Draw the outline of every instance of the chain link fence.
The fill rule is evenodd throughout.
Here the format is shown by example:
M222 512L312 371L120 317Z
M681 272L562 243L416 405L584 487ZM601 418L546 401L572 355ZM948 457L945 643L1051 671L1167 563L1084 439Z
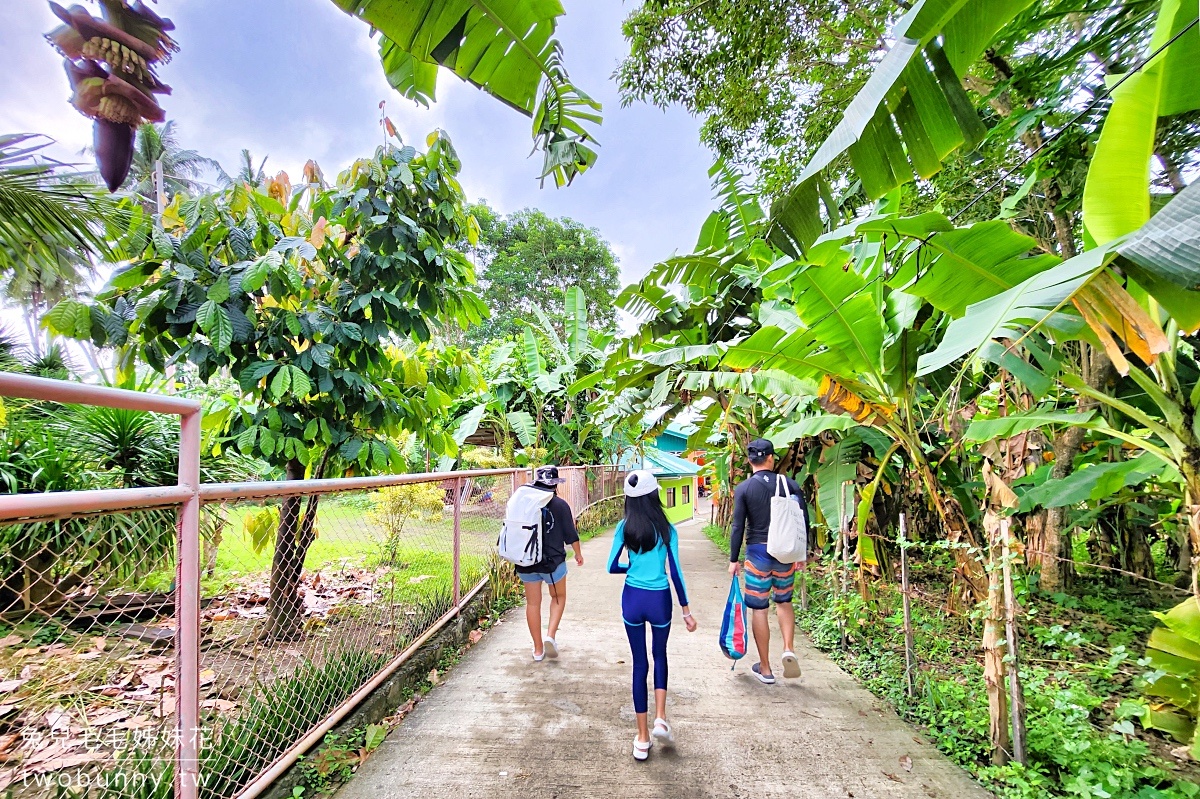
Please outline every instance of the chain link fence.
M233 797L257 780L300 742L320 735L332 717L391 667L414 642L485 584L496 535L515 481L511 470L467 477L405 476L404 483L371 490L321 489L289 497L253 498L255 487L204 486L220 498L202 504L198 726L181 731L176 713L181 670L176 647L176 510L137 510L0 526L0 620L0 788L18 799L84 788L103 798L171 796L179 736L191 736L199 749L200 797Z
M378 685L498 573L493 550L508 498L531 474L517 469L287 482L199 484L199 405L193 401L0 373L0 395L179 415L179 483L172 486L0 495L0 795L7 797L86 796L102 799L219 799L255 796ZM619 517L624 471L612 466L561 467L566 483L559 487L583 530L601 529Z

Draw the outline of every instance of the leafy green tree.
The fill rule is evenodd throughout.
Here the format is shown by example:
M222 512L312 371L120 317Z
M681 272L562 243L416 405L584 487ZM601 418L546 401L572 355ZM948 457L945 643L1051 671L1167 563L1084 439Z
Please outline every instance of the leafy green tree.
M404 429L418 431L447 404L445 396L399 355L402 341L427 341L440 322L479 323L485 308L468 288L474 277L469 261L449 245L471 235L456 174L461 166L448 138L435 131L424 154L409 146L383 145L372 158L356 161L329 190L282 191L281 180L271 181L265 194L237 185L221 193L174 204L164 215L165 229L155 228L134 239L129 265L117 273L95 304L68 303L57 306L48 322L61 332L116 346L133 345L139 355L161 373L169 363L191 365L201 382L224 369L239 382L243 396L217 416L231 445L282 470L288 480L328 476L333 468L384 469L400 461L392 437ZM315 536L317 497L310 498L302 511L300 498L284 500L276 536L265 637L288 640L300 634L303 607L297 591L305 555ZM444 434L429 443L452 451L453 440Z
M558 336L566 335L568 320L561 311L567 291L573 287L581 287L588 301L590 319L601 330L611 330L615 320L615 298L619 288L619 269L616 256L597 231L567 217L555 219L536 209L526 209L504 216L482 202L471 207L470 211L479 223L478 243L472 251L479 270L483 297L492 314L487 323L468 330L467 339L476 344L520 335L527 323L539 324L539 310L548 316Z
M882 46L890 11L886 4L819 0L782 4L768 0L721 0L699 3L689 0L652 0L633 10L623 26L631 51L616 72L624 103L642 100L660 107L677 104L703 119L700 139L731 164L758 172L770 194L779 193L794 184L798 171L836 124L839 114L870 74Z

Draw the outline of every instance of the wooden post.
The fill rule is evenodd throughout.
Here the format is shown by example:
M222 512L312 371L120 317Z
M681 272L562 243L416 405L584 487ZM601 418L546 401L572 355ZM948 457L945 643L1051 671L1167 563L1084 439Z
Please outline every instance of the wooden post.
M1000 521L992 509L988 509L985 514L983 526L987 536L987 608L984 620L982 646L984 658L984 678L989 706L989 732L992 765L1001 766L1009 761L1011 753L1010 718L1007 693L1004 688L1006 673L1004 626L1005 611L1002 565L1004 549Z
M906 692L911 699L915 694L915 650L911 614L911 608L907 556L907 535L905 514L901 513L899 518L903 619L903 627L905 651L905 670Z
M841 511L840 529L839 533L841 553L841 563L840 596L843 602L848 592L849 570L850 555L849 550L849 541L850 515L848 511L847 492L850 482L844 482L841 487L840 505ZM845 649L847 645L846 622L843 616L839 613L840 642L841 648Z
M1016 602L1011 565L1012 549L1012 540L1009 519L1003 519L1001 523L1004 552L1003 559L1003 572L1006 638L1009 658L1008 673L1010 696L1010 715L1011 719L1013 759L1023 765L1027 764L1025 740L1026 736L1025 721L1025 703L1020 679L1018 634L1016 624Z

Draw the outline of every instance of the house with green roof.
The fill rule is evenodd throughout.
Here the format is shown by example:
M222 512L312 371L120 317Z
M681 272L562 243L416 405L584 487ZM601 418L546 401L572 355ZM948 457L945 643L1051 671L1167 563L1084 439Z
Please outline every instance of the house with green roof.
M621 459L620 465L624 470L647 469L654 474L660 485L660 495L667 518L674 524L692 519L695 513L698 475L701 466L655 447L645 447L641 452L629 451Z

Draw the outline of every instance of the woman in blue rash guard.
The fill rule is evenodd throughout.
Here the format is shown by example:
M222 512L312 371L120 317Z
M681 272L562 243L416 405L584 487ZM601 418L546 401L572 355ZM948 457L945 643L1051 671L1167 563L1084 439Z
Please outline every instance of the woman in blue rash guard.
M616 527L612 549L608 561L608 572L626 575L622 598L622 614L631 649L633 665L633 697L638 731L633 744L633 758L646 761L654 739L665 745L674 744L674 736L666 719L667 659L667 642L671 628L672 608L669 583L673 583L687 630L692 633L697 625L690 612L685 581L680 567L677 532L666 518L660 498L658 481L650 471L640 470L628 473L624 484L625 516ZM652 733L648 723L647 679L649 672L645 627L646 623L651 627L656 714ZM627 562L621 563L622 551L628 551Z

